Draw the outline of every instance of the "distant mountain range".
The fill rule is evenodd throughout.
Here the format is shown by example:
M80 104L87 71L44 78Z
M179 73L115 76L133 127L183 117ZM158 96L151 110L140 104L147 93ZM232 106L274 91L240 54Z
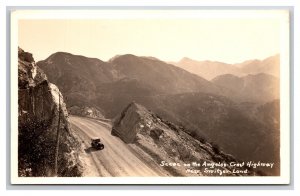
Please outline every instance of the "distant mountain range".
M267 58L263 60L249 60L241 63L235 64L230 64L214 61L197 61L186 57L178 62L170 62L179 67L204 78L210 80L220 75L226 74L230 74L238 76L245 76L249 74L256 74L263 73L275 76L275 77L279 77L280 56L278 54Z
M115 118L127 105L133 101L142 105L169 121L183 125L189 129L196 139L205 137L210 141L217 144L227 152L243 160L255 160L279 162L279 127L273 126L271 122L279 121L279 107L277 107L279 95L278 83L279 79L266 73L241 76L229 75L219 75L211 81L171 64L152 57L140 57L132 55L119 55L106 62L97 59L61 52L59 52L36 64L47 74L49 81L57 85L63 94L68 108L76 106L94 108L98 111L103 111L105 118ZM249 63L237 66L228 65L233 71L248 67ZM271 171L264 171L278 176L279 169L278 165ZM257 118L257 116L265 117L266 121ZM221 67L228 64L218 63ZM268 60L268 65L272 65L272 61ZM272 109L273 113L268 114Z
M73 99L77 96L79 100L85 99L88 103L96 97L96 91L102 88L103 84L108 84L116 86L121 85L139 85L142 90L134 92L138 95L142 93L155 91L155 94L174 94L178 93L199 91L220 94L222 88L202 78L188 72L173 65L157 60L145 57L139 57L132 55L125 55L119 56L108 62L104 62L98 59L84 57L78 55L74 55L67 53L59 52L52 55L45 60L38 62L38 66L49 73L49 79L54 82L60 84L62 91L66 92L68 98Z

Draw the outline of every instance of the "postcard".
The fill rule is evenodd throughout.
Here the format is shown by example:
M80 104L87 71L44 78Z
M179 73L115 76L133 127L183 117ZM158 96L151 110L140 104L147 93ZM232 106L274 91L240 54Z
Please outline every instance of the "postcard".
M16 10L11 13L11 184L290 184L290 66L289 9L234 9L151 9L118 9L73 10Z

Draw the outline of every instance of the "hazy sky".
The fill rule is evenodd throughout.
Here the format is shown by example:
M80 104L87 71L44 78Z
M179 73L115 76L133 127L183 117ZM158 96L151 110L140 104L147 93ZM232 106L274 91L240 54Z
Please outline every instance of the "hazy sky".
M95 57L105 61L119 54L132 54L140 56L153 56L166 61L177 61L184 57L188 57L197 60L214 60L229 63L236 63L251 59L262 59L280 52L280 24L278 20L272 19L232 19L227 19L110 19L88 20L67 20L63 19L55 20L20 20L18 25L19 31L19 46L25 50L32 53L36 61L43 60L55 52L62 51L82 55L89 57Z

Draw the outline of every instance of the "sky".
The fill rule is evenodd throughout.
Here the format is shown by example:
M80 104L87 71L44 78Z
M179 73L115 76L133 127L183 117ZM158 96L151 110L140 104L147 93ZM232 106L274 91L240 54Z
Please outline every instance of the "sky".
M251 18L207 18L187 19L181 18L177 19L163 18L122 19L119 18L115 19L25 19L19 20L18 25L18 45L26 51L32 53L36 61L43 60L52 54L59 51L68 52L74 54L98 58L104 61L108 60L116 55L127 54L133 54L139 56L152 56L165 61L178 61L184 57L186 57L197 60L208 60L219 61L227 63L237 63L252 59L263 59L276 54L280 52L280 25L279 21L272 18L263 18L259 19Z

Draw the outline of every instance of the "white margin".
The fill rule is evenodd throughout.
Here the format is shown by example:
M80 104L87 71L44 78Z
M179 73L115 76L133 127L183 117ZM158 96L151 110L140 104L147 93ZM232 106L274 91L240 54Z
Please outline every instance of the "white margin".
M99 12L92 10L78 10L74 11L66 10L55 11L47 10L41 11L16 11L12 13L11 19L11 109L11 183L14 184L289 184L290 180L289 168L290 166L290 148L289 150L290 143L290 115L290 96L289 83L290 79L289 72L289 31L285 29L281 30L281 50L280 55L281 59L281 76L280 80L281 96L280 102L281 108L281 169L282 176L278 177L192 177L111 177L92 177L70 178L61 177L57 178L53 177L18 177L17 172L17 125L18 107L17 103L18 99L17 84L17 54L18 20L23 19L37 18L41 19L75 18L82 18L82 13L85 13L84 18L88 19L97 17L101 18L136 17L178 17L177 10L172 10L168 13L159 11L147 11L131 10L113 11L106 10ZM246 17L268 17L269 15L262 12L264 10L255 11L256 14L245 14L245 10L241 11L235 10L231 17L240 17L244 15ZM281 13L270 17L280 17L282 28L286 28L286 20L288 16L285 10ZM199 17L203 17L198 10L194 11L183 11L188 18ZM214 11L205 11L204 17L213 17L210 13L217 13L228 12L225 10L218 10ZM280 11L275 11L269 10L265 12L274 12L279 13Z

